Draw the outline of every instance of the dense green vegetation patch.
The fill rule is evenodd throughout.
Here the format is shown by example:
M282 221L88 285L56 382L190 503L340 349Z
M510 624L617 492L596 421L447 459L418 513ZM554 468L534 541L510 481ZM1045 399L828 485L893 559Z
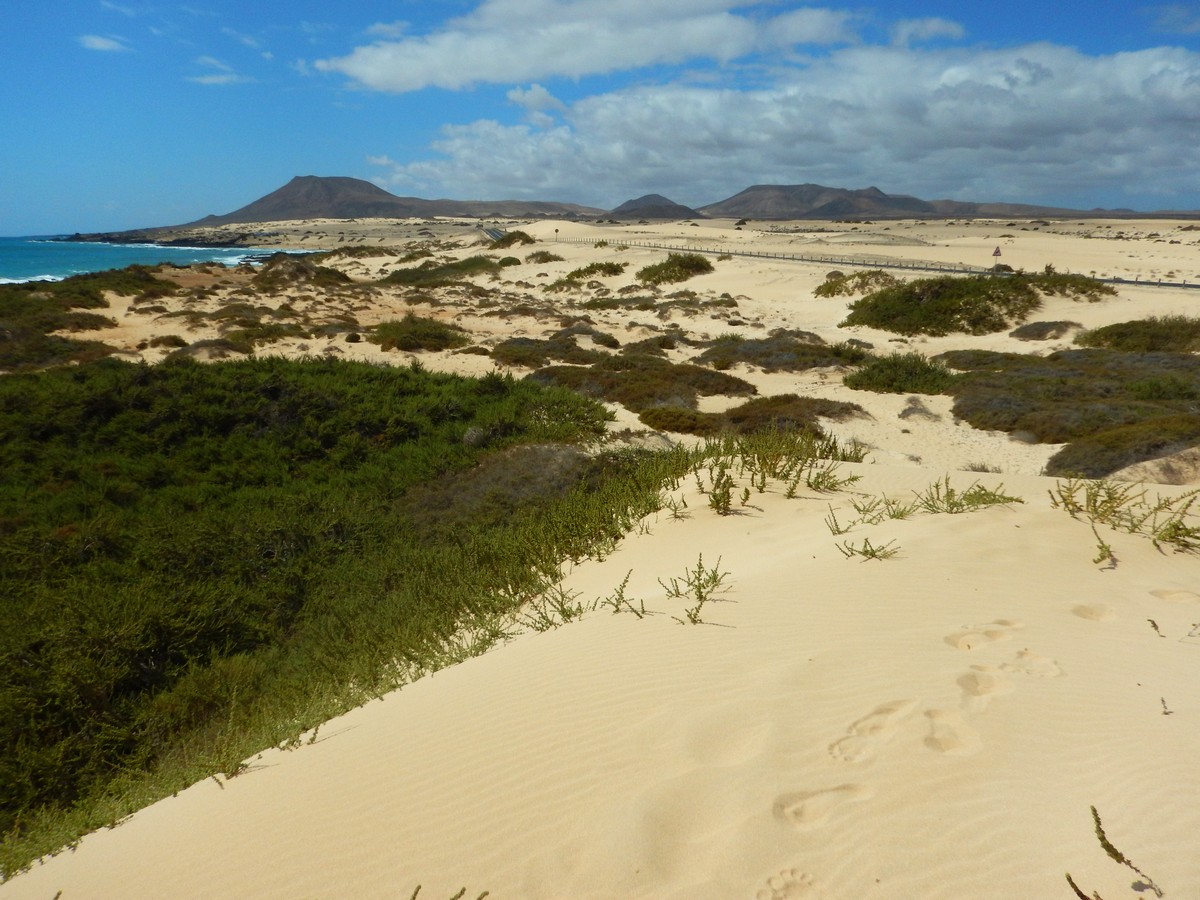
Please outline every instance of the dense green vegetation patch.
M107 316L85 310L107 309L106 292L135 297L135 302L152 300L173 294L178 288L178 284L159 277L154 270L145 266L132 266L124 269L73 276L58 282L35 282L0 285L0 371L12 372L32 370L74 362L83 362L100 358L113 352L113 348L96 341L82 341L56 333L84 331L115 326L115 322Z
M754 399L721 413L703 413L686 407L672 406L652 407L640 413L638 418L646 425L657 430L705 436L710 436L724 433L747 434L773 429L802 431L817 436L821 436L818 419L823 417L838 421L865 414L864 410L856 404L789 394Z
M636 273L636 278L643 283L654 285L681 282L696 276L714 271L714 266L708 258L700 254L692 253L677 253L671 252L665 261L644 267Z
M872 293L850 304L850 313L841 324L845 326L863 325L905 335L923 334L941 336L953 333L986 334L1013 328L1042 306L1042 294L1055 294L1092 302L1115 292L1111 287L1084 276L1059 274L1049 267L1045 272L1035 275L1019 274L1011 275L941 276L897 284Z
M814 294L819 297L830 297L863 294L895 286L902 283L899 279L883 270L865 270L848 275L839 271L834 271L827 274L825 281L814 290Z
M490 249L496 250L509 248L516 245L527 245L536 243L535 239L527 233L521 230L515 230L505 234L500 238L494 241L490 245Z
M798 371L820 367L856 365L869 357L868 351L846 343L827 345L818 335L780 329L765 338L747 338L734 334L721 335L692 361L724 370L740 363L759 367L767 372Z
M1158 352L1200 352L1200 318L1176 315L1150 318L1108 325L1079 334L1074 342L1081 346L1139 353Z
M673 364L657 356L608 356L590 366L550 366L526 376L537 383L567 387L586 395L618 403L637 413L655 406L674 406L694 409L699 396L723 395L746 396L756 394L756 388L744 380L706 368L685 364Z
M525 259L526 263L539 264L546 264L558 261L564 261L563 257L546 250L539 250L528 254Z
M318 265L304 256L297 256L285 253L271 255L261 266L252 279L252 284L257 290L267 293L277 293L290 287L301 286L331 290L347 287L353 284L353 280L345 273L337 269Z
M977 428L1023 433L1040 442L1072 444L1051 460L1048 474L1081 474L1098 478L1125 466L1191 446L1189 419L1200 426L1196 405L1200 395L1200 358L1190 354L1136 353L1107 350L1069 350L1042 357L985 351L954 351L935 358L959 372L948 391L955 396L954 414Z
M1059 339L1066 336L1071 330L1081 328L1081 324L1073 321L1059 320L1061 321L1045 321L1031 322L1013 329L1008 336L1021 340L1030 341L1039 341Z
M421 659L465 617L528 583L551 555L594 539L594 531L573 540L562 527L530 557L531 538L503 537L487 509L513 510L513 503L471 505L475 523L459 521L451 542L420 539L428 524L404 512L408 491L468 471L491 450L528 442L578 441L600 435L606 415L581 396L497 376L474 380L356 363L267 359L208 366L185 361L150 367L112 361L0 379L0 463L6 475L0 491L0 760L0 827L8 847L41 819L168 763L230 767L251 751L249 734L261 747L302 730L319 698L361 696L394 675L395 659ZM487 478L470 481L464 491L488 494Z
M918 352L896 352L887 356L872 359L859 369L846 375L843 380L845 385L853 389L885 393L939 394L948 392L954 380L954 375L942 362L929 360Z
M594 262L580 268L571 271L565 277L572 280L580 280L597 277L622 275L628 263L609 262Z
M375 326L368 335L369 340L380 345L382 350L421 351L440 351L464 347L470 343L470 335L458 326L408 312L403 319L386 321Z
M472 256L464 259L441 263L429 259L416 267L397 269L381 279L379 283L385 285L403 285L426 288L443 287L457 284L470 277L481 275L492 275L500 272L500 267L495 260L484 256Z

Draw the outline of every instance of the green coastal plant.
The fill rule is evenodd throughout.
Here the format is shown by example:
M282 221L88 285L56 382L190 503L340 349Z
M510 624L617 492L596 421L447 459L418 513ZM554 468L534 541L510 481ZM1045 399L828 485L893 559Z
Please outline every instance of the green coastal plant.
M470 343L470 336L461 327L407 312L403 319L382 322L373 328L368 335L368 340L379 344L382 350L421 351L440 351L464 347Z

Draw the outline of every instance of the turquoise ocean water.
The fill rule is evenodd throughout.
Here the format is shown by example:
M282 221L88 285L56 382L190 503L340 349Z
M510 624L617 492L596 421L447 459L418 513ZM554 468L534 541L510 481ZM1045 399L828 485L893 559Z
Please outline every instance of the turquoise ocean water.
M232 265L262 257L274 251L245 248L205 248L169 247L151 244L124 245L120 244L75 243L55 241L52 236L37 237L0 237L0 284L36 280L58 280L75 274L121 268L134 264L173 263L183 265L199 262L214 261Z

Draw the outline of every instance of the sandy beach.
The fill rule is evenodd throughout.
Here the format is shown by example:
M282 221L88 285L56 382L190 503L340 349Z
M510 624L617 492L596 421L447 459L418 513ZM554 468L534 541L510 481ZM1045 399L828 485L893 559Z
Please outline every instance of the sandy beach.
M721 516L691 479L668 492L674 508L650 515L607 556L569 567L561 588L585 602L623 592L645 615L605 607L556 629L521 634L485 654L425 677L305 734L295 747L264 749L237 776L206 779L0 885L0 898L410 898L584 898L835 900L1071 898L1073 883L1101 897L1200 897L1200 778L1200 555L1070 512L1066 480L1041 474L1059 445L1026 443L955 420L950 396L911 397L846 389L841 368L771 373L741 363L730 370L767 396L790 393L860 404L864 414L821 427L869 449L864 463L840 463L835 492L738 479L750 497ZM411 312L459 325L484 349L515 336L543 338L582 318L626 344L675 329L695 339L787 329L931 355L958 348L1044 354L1069 347L1076 331L1150 316L1196 315L1200 290L1137 284L1093 304L1050 296L1036 319L1077 322L1062 338L1031 342L1000 334L902 338L876 329L838 327L854 297L815 297L832 265L731 254L746 250L987 267L995 263L1131 279L1200 282L1200 229L1185 220L666 223L488 222L486 226L527 232L538 243L495 252L477 220L313 220L261 225L255 244L292 249L395 248L389 255L347 255L324 262L364 283L399 267L397 255L420 246L444 258L551 251L562 261L518 264L477 280L490 292L372 288L334 300L308 285L289 286L268 301L318 324L349 316L363 329ZM585 307L586 301L621 295L638 269L666 255L637 241L715 249L715 271L679 285L700 300L735 300L660 313ZM155 337L220 338L219 321L111 297L117 328L93 333L129 358L159 362L171 348L149 345ZM283 339L256 352L357 359L475 375L497 368L484 354L387 351L344 333ZM1134 483L1130 506L1183 496L1200 481L1196 451L1117 474ZM210 267L166 274L194 292L185 311L208 313L247 301L252 272ZM904 518L868 512L917 502L941 485L964 491L979 483L1000 499L960 512L916 510ZM568 272L594 262L628 263L625 273L546 291ZM715 572L721 586L696 614L695 597L670 590L699 571ZM622 441L696 440L650 433L630 411L612 406ZM708 397L699 408L715 413L745 398ZM673 362L696 355L684 347L668 352Z

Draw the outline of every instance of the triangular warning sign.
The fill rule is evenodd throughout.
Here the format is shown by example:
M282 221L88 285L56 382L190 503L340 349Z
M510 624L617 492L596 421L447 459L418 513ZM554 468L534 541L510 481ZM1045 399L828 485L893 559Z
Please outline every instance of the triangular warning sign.
M997 246L994 251L992 255L995 257L1000 257L1002 254L999 246Z

